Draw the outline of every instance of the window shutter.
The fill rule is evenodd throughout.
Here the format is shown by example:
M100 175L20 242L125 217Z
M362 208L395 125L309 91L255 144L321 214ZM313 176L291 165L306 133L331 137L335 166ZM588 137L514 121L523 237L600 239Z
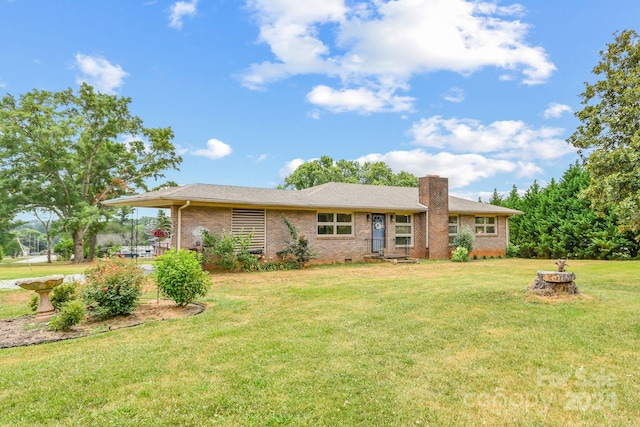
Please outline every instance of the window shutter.
M265 250L266 235L265 210L232 209L232 227L231 231L234 236L246 236L252 233L252 239L248 250Z

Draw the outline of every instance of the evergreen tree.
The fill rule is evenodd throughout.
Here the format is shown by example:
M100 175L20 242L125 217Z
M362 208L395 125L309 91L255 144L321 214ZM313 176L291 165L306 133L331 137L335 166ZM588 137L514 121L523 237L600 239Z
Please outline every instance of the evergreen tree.
M619 220L612 211L600 215L591 208L591 201L581 196L590 183L589 171L577 163L569 167L558 182L552 180L548 186L542 189L536 181L520 198L515 185L506 199L502 202L502 206L523 211L526 215L510 218L510 242L518 247L518 256L529 258L557 258L616 259L638 257L638 245L630 232L621 233L618 228Z

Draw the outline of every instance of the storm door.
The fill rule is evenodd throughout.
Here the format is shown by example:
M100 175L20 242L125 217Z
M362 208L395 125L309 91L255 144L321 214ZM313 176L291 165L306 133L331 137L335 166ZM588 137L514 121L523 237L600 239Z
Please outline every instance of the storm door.
M385 214L372 214L372 252L382 254L385 244L386 239L385 236Z

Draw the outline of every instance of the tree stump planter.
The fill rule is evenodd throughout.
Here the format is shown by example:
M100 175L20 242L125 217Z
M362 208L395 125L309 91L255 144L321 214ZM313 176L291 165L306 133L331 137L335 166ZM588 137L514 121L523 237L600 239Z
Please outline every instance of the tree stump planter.
M537 271L537 278L528 286L527 291L544 296L550 296L558 293L573 294L578 294L579 291L575 283L575 274L571 272L545 271Z

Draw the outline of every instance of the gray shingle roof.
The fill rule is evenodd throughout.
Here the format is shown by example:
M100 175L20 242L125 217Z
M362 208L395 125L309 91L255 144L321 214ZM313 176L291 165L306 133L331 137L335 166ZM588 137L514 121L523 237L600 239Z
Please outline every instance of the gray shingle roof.
M419 212L428 211L427 207L418 202L418 188L382 186L340 183L327 183L300 191L205 184L193 184L169 188L137 195L108 200L104 204L110 206L131 206L164 208L176 205L183 205L188 200L193 204L247 207L280 207L306 209L347 209L357 211L394 211ZM512 216L523 212L449 196L449 212L454 213L481 213Z

